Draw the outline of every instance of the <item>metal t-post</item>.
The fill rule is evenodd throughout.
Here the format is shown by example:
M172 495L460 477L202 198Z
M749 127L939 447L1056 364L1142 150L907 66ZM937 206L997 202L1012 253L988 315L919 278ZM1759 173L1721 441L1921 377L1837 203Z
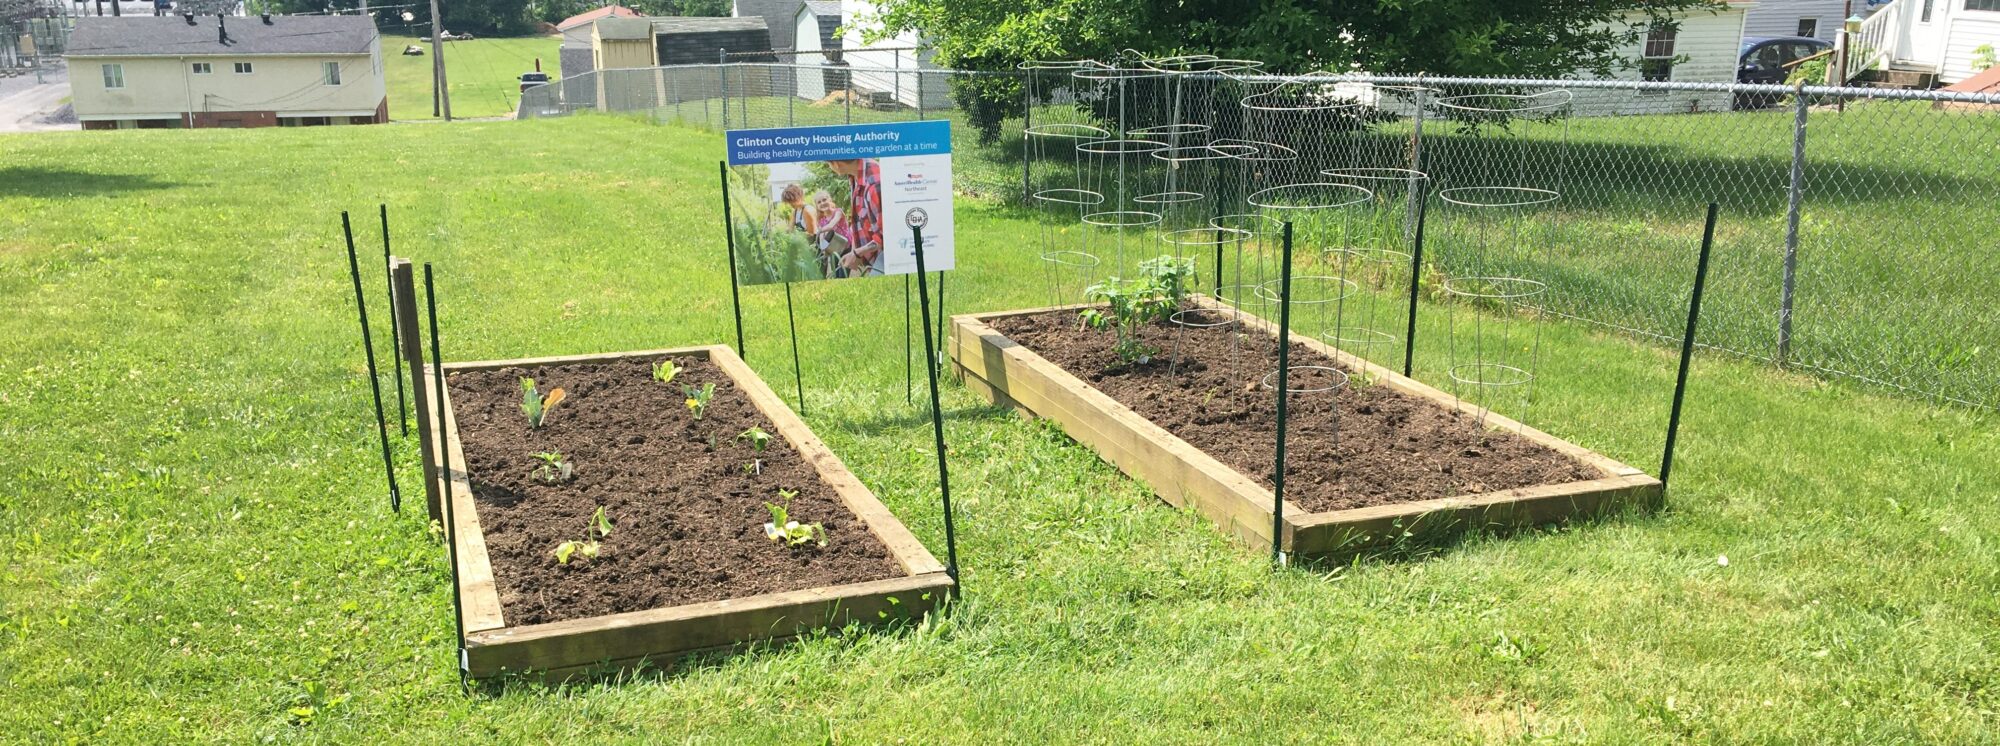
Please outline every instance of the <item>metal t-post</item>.
M1797 260L1805 171L1805 154L1808 120L1808 102L1803 91L1804 84L1802 80L1795 88L1795 119L1788 201L1787 221L1776 360L1781 365L1788 362L1791 342Z
M1282 548L1284 517L1286 451L1289 387L1289 361L1291 305L1289 294L1292 280L1293 224L1287 220L1283 225L1283 232L1278 347L1276 379L1277 383L1275 460L1274 483L1272 558L1274 564L1284 565L1285 559Z

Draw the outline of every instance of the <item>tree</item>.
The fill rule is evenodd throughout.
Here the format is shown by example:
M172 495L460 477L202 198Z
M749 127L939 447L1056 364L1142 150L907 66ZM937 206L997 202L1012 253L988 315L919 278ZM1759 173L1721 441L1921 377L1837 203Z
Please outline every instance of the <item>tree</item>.
M913 30L932 42L940 64L962 69L1007 70L1026 60L1112 59L1128 49L1150 57L1197 53L1263 61L1271 73L1301 73L1323 70L1498 77L1605 76L1632 63L1620 54L1652 25L1673 23L1677 15L1716 11L1726 6L1719 0L1267 0L1248 6L1240 0L882 0L882 37ZM954 95L980 126L1019 113L1020 88L1014 78L973 78L954 86Z

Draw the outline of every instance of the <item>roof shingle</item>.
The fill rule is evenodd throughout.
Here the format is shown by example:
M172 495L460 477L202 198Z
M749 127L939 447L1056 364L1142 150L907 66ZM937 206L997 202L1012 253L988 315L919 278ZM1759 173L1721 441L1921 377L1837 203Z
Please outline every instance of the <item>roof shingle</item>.
M272 16L269 26L257 17L232 17L225 19L229 42L225 44L218 38L216 17L196 16L196 24L191 26L181 17L127 17L79 17L67 43L67 56L165 56L317 54L330 55L368 54L378 34L371 19L361 16Z

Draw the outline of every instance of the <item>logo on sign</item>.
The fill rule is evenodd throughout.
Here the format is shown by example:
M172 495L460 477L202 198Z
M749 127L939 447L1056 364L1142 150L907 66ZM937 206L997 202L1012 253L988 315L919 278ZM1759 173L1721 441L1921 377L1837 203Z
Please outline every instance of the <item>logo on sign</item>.
M905 219L906 225L913 228L922 228L928 224L928 214L923 208L912 208L906 212Z

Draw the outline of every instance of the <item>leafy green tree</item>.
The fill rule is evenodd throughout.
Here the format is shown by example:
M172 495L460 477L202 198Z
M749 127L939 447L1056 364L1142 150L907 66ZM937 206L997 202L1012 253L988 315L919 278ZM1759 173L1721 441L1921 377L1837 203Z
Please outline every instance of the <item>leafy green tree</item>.
M1677 15L1720 11L1721 0L1265 0L1249 6L1239 0L882 0L882 36L913 30L935 44L939 64L963 69L1006 70L1026 60L1111 59L1128 49L1150 57L1197 53L1264 61L1273 73L1303 73L1318 70L1354 70L1441 75L1548 77L1609 74L1632 64L1620 53L1654 25L1671 24ZM986 134L996 136L999 118L1019 114L1021 92L1016 79L987 77L955 85L953 94Z

